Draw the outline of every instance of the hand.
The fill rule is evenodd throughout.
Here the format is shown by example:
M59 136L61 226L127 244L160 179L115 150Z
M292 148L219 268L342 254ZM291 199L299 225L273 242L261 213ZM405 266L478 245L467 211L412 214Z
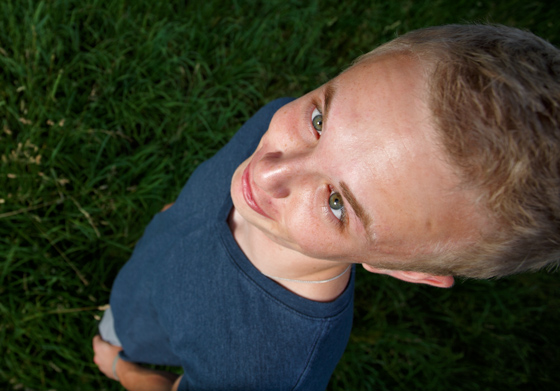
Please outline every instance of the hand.
M98 335L93 338L92 345L93 343L94 356L93 361L98 367L101 372L111 379L116 380L114 376L112 366L115 358L122 349L121 347L115 346L105 341Z

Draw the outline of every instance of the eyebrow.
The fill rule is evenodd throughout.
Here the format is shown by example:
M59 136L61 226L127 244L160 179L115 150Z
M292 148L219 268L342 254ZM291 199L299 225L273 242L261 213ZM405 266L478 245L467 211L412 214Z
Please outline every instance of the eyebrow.
M325 86L324 92L324 96L323 117L323 121L326 125L327 124L329 109L334 96L336 92L336 89L331 79Z
M345 199L349 202L351 206L358 218L361 222L366 232L368 241L373 240L374 236L370 229L372 219L355 197L345 182L341 181L339 184L340 188Z

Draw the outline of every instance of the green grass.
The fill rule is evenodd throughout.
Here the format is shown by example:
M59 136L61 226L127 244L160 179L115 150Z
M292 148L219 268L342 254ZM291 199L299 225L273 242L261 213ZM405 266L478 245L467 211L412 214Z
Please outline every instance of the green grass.
M0 327L0 390L118 390L118 385L102 376L92 362L91 340L102 305L108 302L111 283L153 214L175 197L194 168L223 145L242 123L266 102L284 95L298 96L333 77L358 55L412 28L455 22L497 22L528 29L560 45L560 4L544 1L342 1L200 1L0 0ZM560 349L560 287L558 274L539 273L492 281L460 281L451 291L420 287L359 271L356 296L355 325L348 349L331 380L329 390L556 390L559 383Z

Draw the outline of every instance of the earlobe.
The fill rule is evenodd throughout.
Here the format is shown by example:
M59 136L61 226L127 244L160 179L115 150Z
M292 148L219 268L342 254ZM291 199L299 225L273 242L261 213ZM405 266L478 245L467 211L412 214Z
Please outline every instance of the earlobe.
M454 284L454 278L451 276L440 276L424 273L418 272L400 271L393 276L407 282L415 283L419 283L441 288L451 288Z
M380 274L384 274L400 280L412 283L423 284L443 288L451 288L454 284L454 278L451 276L439 276L426 273L409 271L393 270L376 268L367 264L363 264L363 268L370 272Z
M364 269L372 273L381 274L387 274L382 272L386 270L387 269L379 269L372 266L368 264L364 263L361 265L365 268Z

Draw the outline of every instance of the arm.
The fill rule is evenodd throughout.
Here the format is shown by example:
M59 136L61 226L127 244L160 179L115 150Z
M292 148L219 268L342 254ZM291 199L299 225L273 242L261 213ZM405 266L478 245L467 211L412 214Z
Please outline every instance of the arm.
M115 369L116 374L123 387L130 391L177 391L181 376L167 372L149 369L142 367L137 364L118 359ZM93 338L94 362L97 365L101 372L111 379L116 380L113 373L113 363L119 352L122 348L114 346L103 340L98 335Z
M118 355L122 348L111 344L105 341L97 334L92 341L94 353L93 361L98 366L99 370L109 378L115 380L120 381L122 386L128 390L133 391L162 391L177 390L180 381L180 377L174 374L162 371L148 369L134 363L118 359ZM164 205L161 212L167 211L174 203Z

